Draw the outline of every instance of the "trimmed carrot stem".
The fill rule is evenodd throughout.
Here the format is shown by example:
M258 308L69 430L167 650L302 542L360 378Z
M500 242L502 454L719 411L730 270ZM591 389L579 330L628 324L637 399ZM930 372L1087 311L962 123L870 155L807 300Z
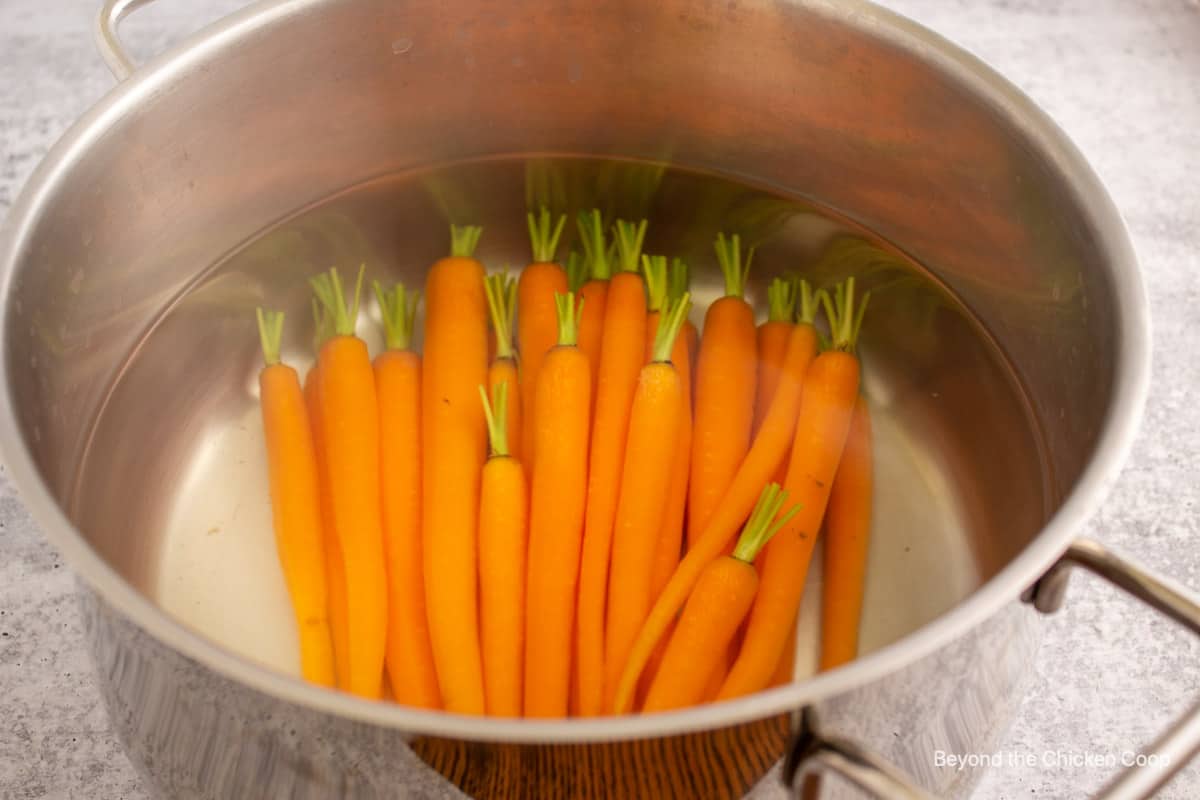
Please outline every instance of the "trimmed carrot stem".
M567 713L570 681L572 628L579 571L587 481L590 376L586 357L577 346L580 309L571 293L556 296L559 325L558 345L550 351L539 374L534 421L538 457L532 472L527 576L524 693L524 712L529 717L564 717Z
M477 548L480 477L486 454L485 422L476 389L487 380L488 317L483 266L473 255L479 228L452 228L452 253L429 268L425 290L424 370L421 393L423 458L422 487L422 523L426 602L434 660L445 709L456 713L483 714L485 707L479 633Z
M580 290L580 295L589 311L580 321L580 346L589 360L593 390L593 403L596 399L601 355L601 344L604 327L611 269L608 248L601 215L597 208L590 211L581 211L577 218L577 226L584 253L581 267L588 277Z
M281 312L265 312L259 307L257 317L265 364L260 373L260 392L276 547L292 606L299 640L301 674L306 680L322 686L335 686L335 661L328 610L328 594L320 510L320 491L316 459L303 391L296 370L280 362L280 346L284 316Z
M536 400L534 394L542 362L556 342L555 294L569 291L566 271L554 260L562 230L565 224L565 215L553 221L550 212L544 206L536 217L532 212L527 215L533 261L522 271L518 282L517 317L517 335L520 356L522 416L525 422L522 432L522 444L518 449L527 468L532 469L537 455L533 448L533 428L536 423L532 418Z
M489 392L493 392L497 386L503 384L509 386L507 396L513 398L511 402L506 402L506 414L505 427L509 443L509 454L519 459L522 453L522 411L520 399L520 377L513 341L514 313L516 308L517 282L506 273L488 275L485 281L485 290L496 347L495 355L488 370L487 386Z
M767 289L769 312L768 319L757 328L757 387L755 401L755 412L752 430L756 433L761 424L778 383L790 329L795 323L795 310L799 284L797 279L775 278Z

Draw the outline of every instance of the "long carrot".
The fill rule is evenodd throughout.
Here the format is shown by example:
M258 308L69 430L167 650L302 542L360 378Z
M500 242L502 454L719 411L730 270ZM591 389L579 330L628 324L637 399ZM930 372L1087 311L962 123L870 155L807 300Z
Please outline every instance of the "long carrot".
M858 648L858 635L864 590L872 505L872 434L869 407L861 394L856 402L840 465L832 487L825 522L825 540L820 661L820 670L828 670L855 659Z
M559 344L548 353L538 377L534 420L535 446L539 455L532 472L527 578L524 701L524 714L534 717L561 717L567 715L570 678L572 627L578 581L587 481L590 380L587 358L577 346L579 316L587 310L577 307L574 294L556 296L559 324Z
M319 354L319 395L324 435L332 516L343 559L346 581L349 657L349 692L375 699L381 695L388 625L388 591L381 510L379 412L373 368L364 342L355 335L362 277L360 269L351 306L347 308L339 275L333 270L312 280L316 295L333 319L334 336L324 343Z
M683 321L692 303L686 294L679 301L663 310L650 363L640 370L631 410L614 530L607 603L605 650L605 703L611 704L626 657L653 600L652 583L654 560L665 516L664 500L671 482L671 472L677 448L684 397L681 376L670 359ZM666 265L664 257L660 265L664 286Z
M398 283L386 290L377 280L374 285L385 329L386 350L375 357L374 368L379 414L379 466L382 517L388 582L388 618L385 661L394 699L401 704L425 708L440 708L441 701L429 638L422 563L421 520L421 453L420 408L421 358L411 348L418 294Z
M786 349L789 332L794 324L795 311L799 286L796 279L774 278L768 289L768 319L757 328L757 388L755 398L755 409L752 430L755 434L761 425L778 382Z
M709 676L718 668L739 626L752 605L759 582L754 561L762 547L799 509L794 505L780 515L788 494L772 482L764 489L747 522L731 556L723 556L710 562L699 575L673 633L659 669L647 695L644 710L652 712L680 708L702 702Z
M669 286L668 293L673 298L681 296L685 292L689 291L690 277L690 270L688 264L682 259L677 257L672 259L669 275ZM684 322L682 337L686 341L690 372L689 403L694 394L695 380L695 366L699 350L699 332L694 323L689 319ZM690 443L689 445L689 472L690 470Z
M521 458L522 430L519 373L513 343L513 317L516 299L516 281L506 273L488 275L485 281L485 290L496 347L495 354L489 367L487 383L488 391L493 394L498 384L508 385L508 396L514 399L505 404L507 410L505 422L508 454L517 459Z
M816 352L817 336L811 325L796 325L791 334L782 378L767 416L746 457L704 531L688 551L664 587L642 626L622 672L616 696L612 707L615 713L625 713L630 708L637 682L660 638L684 603L703 569L711 561L721 555L753 508L761 488L772 479L790 446L795 427L805 373Z
M752 249L742 261L739 237L720 234L714 244L725 280L725 295L710 305L706 314L696 367L695 409L688 505L688 541L691 546L707 525L748 451L754 412L756 335L753 310L742 295L753 255Z
M264 312L260 307L257 317L265 364L259 375L261 405L266 447L276 546L295 617L300 647L301 674L308 681L325 686L335 686L335 664L328 610L328 597L320 511L320 493L316 460L303 391L296 371L280 361L280 348L284 315L280 312Z
M328 596L328 613L330 622L338 689L349 690L349 664L348 627L344 563L333 522L325 453L323 425L319 395L319 362L314 362L306 374L303 388L316 459L319 485L323 553L325 558ZM312 303L315 326L314 353L319 353L322 345L332 334L330 319L314 296Z
M601 713L604 704L605 678L605 611L611 547L632 404L645 357L644 341L647 312L643 279L638 271L646 227L645 220L636 225L621 220L616 223L620 270L610 281L605 311L588 476L586 514L578 602L577 673L580 715L591 716Z
M527 468L532 469L536 459L532 446L534 437L532 416L535 405L534 392L542 362L557 340L557 324L555 312L555 296L568 290L566 272L554 259L565 222L565 214L554 222L548 208L542 207L538 215L526 214L532 250L532 262L522 271L518 282L517 329L521 369L521 393L522 415L526 422L519 451Z
M426 602L434 660L445 709L456 713L483 714L485 709L478 623L477 549L479 481L486 454L485 420L476 389L487 380L487 313L483 265L472 256L481 232L478 227L451 228L451 255L436 262L428 272L425 291L425 326L422 395L422 441L424 448L422 492L422 523Z
M587 277L578 292L589 312L580 321L580 347L589 358L593 388L597 387L601 358L601 345L605 322L607 299L611 276L611 265L601 215L597 209L581 211L577 218L577 226L584 253L581 262L581 270ZM593 401L598 396L594 390Z
M738 697L767 687L779 662L790 631L795 625L809 563L844 447L859 386L860 366L853 350L869 294L856 307L853 277L837 287L835 302L823 297L830 323L832 347L814 360L806 377L786 479L784 486L803 508L774 538L765 551L761 586L752 609L742 647L718 695L718 700Z
M522 686L523 672L526 576L525 571L528 498L525 473L521 464L511 453L506 423L508 395L515 387L503 382L491 387L491 402L480 386L491 446L491 455L483 468L480 493L479 535L481 631L486 708L488 714L498 716L521 716L523 697Z

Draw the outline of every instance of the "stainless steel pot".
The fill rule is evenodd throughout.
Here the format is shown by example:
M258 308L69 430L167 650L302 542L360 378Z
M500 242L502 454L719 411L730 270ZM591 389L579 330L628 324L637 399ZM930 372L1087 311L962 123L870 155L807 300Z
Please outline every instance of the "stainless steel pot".
M782 777L787 783L822 766L877 794L966 794L978 771L935 767L932 752L989 752L1019 699L1038 633L1033 610L1053 610L1070 564L1097 571L1200 633L1197 600L1075 534L1114 481L1140 415L1148 377L1150 323L1139 275L1122 223L1096 178L1059 130L1003 79L935 35L861 1L712 2L495 4L370 0L269 0L222 21L136 72L115 38L115 25L139 0L109 0L99 18L101 50L122 84L71 129L35 173L0 234L0 347L5 357L0 429L12 475L35 516L82 577L81 595L101 688L131 758L164 797L433 795L445 788L417 755L477 794L733 794L752 784L783 750L790 714L804 708ZM927 557L907 563L909 593L936 599L875 639L873 651L850 666L742 700L664 715L560 722L482 720L370 703L308 686L216 643L162 599L163 532L188 508L215 504L204 476L244 455L226 436L253 405L254 351L246 311L266 295L301 308L300 277L311 267L362 256L414 277L440 248L441 221L465 214L489 226L493 259L520 253L512 217L530 159L614 158L658 177L664 220L717 204L715 221L771 228L762 261L779 269L812 244L816 208L900 245L920 286L881 296L866 337L867 386L900 453L892 494L921 497L887 521ZM1108 796L1145 796L1200 748L1200 707L1155 746L1171 767L1128 772ZM575 171L601 200L630 204L639 183L603 182L595 164ZM923 340L913 342L916 300L940 297ZM658 244L686 247L679 230Z

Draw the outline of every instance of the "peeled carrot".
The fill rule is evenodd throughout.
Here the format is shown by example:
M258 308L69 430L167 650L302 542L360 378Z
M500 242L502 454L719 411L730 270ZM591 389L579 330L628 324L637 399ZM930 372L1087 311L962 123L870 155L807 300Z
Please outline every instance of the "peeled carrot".
M580 269L587 276L578 293L589 312L580 321L580 347L589 358L593 388L597 387L601 358L601 344L605 322L606 304L611 276L611 266L600 212L594 209L589 212L580 212L577 219L577 226L584 251ZM593 402L597 396L597 392L593 391Z
M352 304L348 309L336 269L312 280L315 293L333 321L334 335L322 346L319 355L319 391L333 523L343 558L346 581L349 657L349 692L373 699L381 696L388 624L388 591L381 510L379 413L374 374L365 343L354 334L363 273L360 269Z
M517 317L517 332L521 369L521 393L522 415L526 422L519 450L526 468L532 469L536 459L532 446L534 436L532 415L535 407L534 392L542 362L549 350L555 346L557 339L557 322L555 312L555 296L568 290L566 272L554 259L565 222L565 215L560 216L554 223L548 208L542 207L537 217L531 212L526 216L532 248L532 261L521 273L518 284Z
M725 295L710 305L706 313L696 366L695 409L688 505L688 541L691 546L706 527L748 451L754 412L756 335L753 310L742 296L753 255L752 249L742 261L739 237L719 234L715 247L725 280Z
M638 680L660 638L685 602L705 566L721 555L753 508L761 488L771 480L790 446L795 427L805 373L816 352L817 342L816 332L810 325L796 325L791 334L783 374L767 416L746 457L704 531L689 549L664 587L642 626L623 669L612 708L615 714L629 711Z
M577 307L573 293L556 296L559 325L558 345L549 352L539 372L534 416L534 446L539 455L532 470L527 574L524 697L524 714L533 717L562 717L567 714L570 679L572 629L578 580L587 482L590 376L586 357L577 346L579 318L585 309Z
M709 676L718 668L736 632L752 605L759 583L754 561L762 547L799 509L794 505L780 515L788 494L772 482L764 489L747 522L731 556L723 556L710 562L698 577L669 642L660 667L647 695L644 711L663 711L693 705L706 700L704 693Z
M779 379L790 330L793 325L798 291L798 280L775 278L768 288L768 319L757 328L757 386L752 431L756 434L765 416Z
M445 709L457 713L482 714L485 710L478 616L477 543L480 475L486 455L486 425L476 389L487 380L487 313L483 265L472 256L482 230L476 227L451 227L451 255L436 262L428 272L425 291L425 326L422 392L422 440L424 453L422 479L422 527L426 604L434 660Z
M841 461L831 490L825 523L825 540L820 661L820 669L824 671L854 660L858 649L858 635L864 590L872 504L872 434L869 408L864 397L860 394L855 405Z
M328 610L326 571L322 540L319 485L316 460L303 391L296 371L279 360L284 315L280 312L264 312L260 307L257 317L265 364L260 373L260 396L266 447L276 546L295 617L299 639L301 674L308 681L324 686L335 686L335 664Z
M421 518L421 456L420 406L421 358L411 348L418 293L409 291L399 282L390 291L376 281L374 286L385 328L386 350L375 358L374 367L379 419L379 468L382 518L388 583L388 606L385 663L394 699L401 704L424 708L440 708L441 701L429 638L422 565Z
M605 703L611 704L625 659L653 600L652 583L654 559L665 516L664 498L668 492L680 429L683 392L681 376L670 360L681 325L692 303L686 294L678 302L663 309L650 362L640 371L631 410L614 529L608 592L605 645ZM666 266L664 257L660 265L664 286Z
M508 385L508 396L514 400L505 404L507 410L505 424L509 456L519 460L522 429L519 374L513 343L513 316L516 298L516 283L507 273L488 275L485 281L485 290L496 347L488 372L487 387L492 394L500 383Z
M480 493L479 538L481 631L486 708L489 716L521 716L523 697L522 686L523 672L526 576L525 571L528 494L525 473L521 463L511 454L506 421L509 392L515 389L510 384L502 382L492 387L490 404L484 389L480 387L489 434L491 455L483 467Z
M811 556L844 447L858 391L860 370L854 348L868 296L855 306L853 277L837 287L835 303L823 297L831 328L832 348L815 358L806 376L791 455L784 486L802 509L769 544L765 552L761 585L750 615L742 647L718 695L718 700L738 697L767 687L779 662L790 631L794 627Z
M644 333L647 313L643 280L638 271L646 226L645 220L636 225L623 221L616 222L616 236L620 252L620 271L611 279L606 302L589 461L585 528L579 582L576 667L578 672L579 714L591 717L602 712L605 687L605 614L610 555L629 425L630 412L644 360Z

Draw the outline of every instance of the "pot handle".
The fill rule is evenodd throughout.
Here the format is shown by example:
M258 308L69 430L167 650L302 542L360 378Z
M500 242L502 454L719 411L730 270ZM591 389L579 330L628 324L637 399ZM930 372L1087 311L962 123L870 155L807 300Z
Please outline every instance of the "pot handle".
M1061 607L1070 569L1077 566L1093 572L1200 636L1200 597L1169 580L1155 575L1097 542L1085 538L1074 541L1056 563L1021 596L1041 613L1053 613ZM799 793L820 771L829 770L879 798L932 799L909 775L850 741L820 735L814 711L808 707L801 712L799 728L792 741L784 767L783 780ZM1151 796L1200 751L1200 703L1196 704L1148 748L1160 758L1124 770L1101 789L1095 800L1140 800Z
M118 26L123 19L139 7L149 4L153 0L106 0L97 15L94 38L101 56L111 72L118 81L123 81L131 75L137 66L126 51L118 35Z

